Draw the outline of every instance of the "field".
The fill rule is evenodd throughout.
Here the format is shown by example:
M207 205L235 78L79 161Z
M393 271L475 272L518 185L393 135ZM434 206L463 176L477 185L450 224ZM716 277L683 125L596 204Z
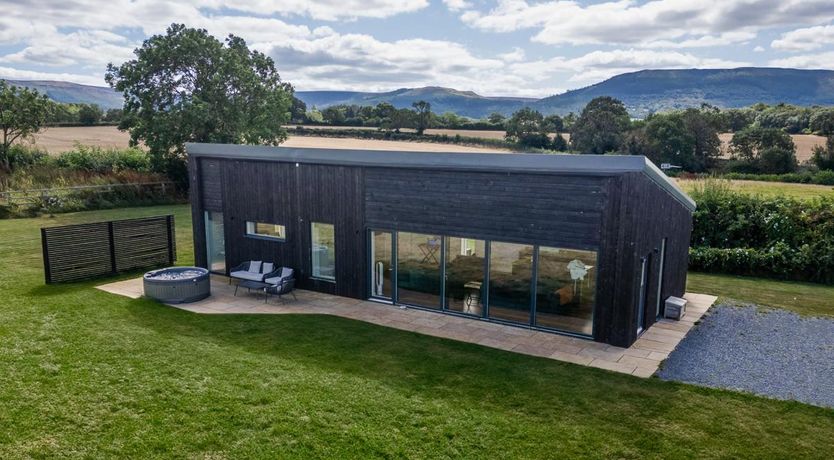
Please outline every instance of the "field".
M801 199L811 199L824 196L834 197L834 187L823 185L758 181L736 180L721 180L722 183L728 184L731 189L736 191L754 195L759 195L768 197L785 196ZM694 190L700 185L704 183L704 180L676 179L676 181L684 191L690 192Z
M492 458L829 458L834 446L834 411L806 405L620 374L326 316L195 315L141 299L133 300L95 290L93 282L44 287L38 233L39 226L172 213L176 214L179 261L185 265L193 259L188 206L171 206L89 212L45 218L0 221L0 290L0 406L0 458ZM722 279L703 279L704 290ZM815 290L790 295L825 296ZM754 295L769 283L761 280Z
M400 150L420 152L479 152L484 153L491 152L495 153L506 152L505 150L450 144L443 144L428 142L402 142L394 141L298 136L292 136L281 146L348 149L389 150ZM50 128L35 136L35 145L46 150L51 153L58 153L72 149L73 145L77 142L81 144L120 148L128 146L129 135L112 126L103 126L99 127L58 127Z
M57 153L71 149L75 142L106 147L123 147L128 145L129 136L111 126L99 127L62 127L50 128L36 136L36 145L52 153ZM462 146L451 144L446 148L441 144L414 142L398 142L371 140L330 139L313 137L291 136L288 142L284 145L294 147L345 148L366 148L374 150L396 149L414 151L458 151L465 152L502 151L500 150L476 147ZM809 160L812 155L812 148L816 145L824 145L825 137L810 135L792 135L797 148L797 158L801 163ZM473 137L479 137L489 139L503 139L504 131L457 130L449 129L427 129L427 134ZM733 134L727 133L719 135L722 141L722 151L727 155L727 147ZM310 126L317 129L340 129L346 127ZM370 127L351 128L349 129L377 129ZM569 141L569 134L563 133L563 137ZM294 124L287 127L292 128Z

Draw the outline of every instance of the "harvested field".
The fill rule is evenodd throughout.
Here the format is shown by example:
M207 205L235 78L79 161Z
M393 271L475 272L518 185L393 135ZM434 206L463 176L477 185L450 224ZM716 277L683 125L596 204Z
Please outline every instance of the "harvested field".
M796 134L791 136L796 146L796 155L797 159L801 164L811 159L813 147L817 145L825 145L826 138L822 136L802 134ZM723 133L719 135L719 137L722 143L722 156L728 159L729 155L728 147L734 133Z
M502 153L507 151L499 149L424 142L411 142L339 138L292 136L282 146L293 147L328 148L339 149L394 150L425 152L461 152ZM128 146L129 135L112 126L98 126L96 127L57 127L48 129L36 136L35 145L46 150L51 153L58 153L71 150L76 142L87 145L99 146L107 148L123 148Z

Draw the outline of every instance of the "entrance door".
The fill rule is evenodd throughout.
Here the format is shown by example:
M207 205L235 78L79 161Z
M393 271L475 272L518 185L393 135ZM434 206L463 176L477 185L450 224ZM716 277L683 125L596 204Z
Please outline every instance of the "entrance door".
M391 300L393 291L393 240L391 232L379 231L370 231L371 267L371 288L370 290L372 298Z
M213 272L225 274L226 269L225 250L225 239L223 219L223 215L221 212L205 211L205 222L207 261L207 268Z
M656 319L659 319L662 315L662 308L663 304L662 295L663 279L665 260L665 255L667 240L666 238L663 238L661 242L660 255L658 273L658 282L656 300Z
M644 256L641 260L641 273L639 291L639 298L637 308L637 335L642 333L644 326L644 315L646 304L648 281L648 258Z

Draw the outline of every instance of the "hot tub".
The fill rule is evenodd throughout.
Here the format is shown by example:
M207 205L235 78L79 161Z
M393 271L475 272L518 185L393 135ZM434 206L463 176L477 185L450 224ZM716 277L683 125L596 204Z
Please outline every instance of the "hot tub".
M149 272L143 276L144 296L166 303L183 303L194 302L210 296L210 279L208 270L198 267L171 267Z

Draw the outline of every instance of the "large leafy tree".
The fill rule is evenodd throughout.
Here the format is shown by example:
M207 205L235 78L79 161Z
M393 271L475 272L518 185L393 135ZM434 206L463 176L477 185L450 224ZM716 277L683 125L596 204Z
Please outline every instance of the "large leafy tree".
M189 142L237 143L277 145L286 139L287 133L281 126L290 120L293 90L290 84L282 82L271 58L259 52L250 50L243 39L230 34L223 43L202 29L188 28L180 24L172 24L164 35L156 35L148 39L134 53L136 58L117 66L108 64L106 81L124 95L124 117L119 128L129 130L132 144L144 143L149 149L155 168L185 183L184 143Z
M548 147L549 139L545 125L543 115L539 112L528 107L524 107L514 113L505 123L506 128L505 139L526 146L540 148Z
M620 150L623 145L624 136L630 125L630 118L626 109L622 102L616 99L607 96L595 98L588 103L577 120L573 124L571 128L571 142L573 149L581 153L590 154L603 154Z
M415 120L415 128L418 135L421 135L429 128L432 114L431 109L431 103L422 100L413 103L412 106L416 111Z
M9 85L4 81L0 80L0 134L2 134L2 143L0 143L0 172L10 173L12 166L9 152L12 145L15 141L27 138L40 131L48 120L54 104L44 95L39 94L36 90Z

